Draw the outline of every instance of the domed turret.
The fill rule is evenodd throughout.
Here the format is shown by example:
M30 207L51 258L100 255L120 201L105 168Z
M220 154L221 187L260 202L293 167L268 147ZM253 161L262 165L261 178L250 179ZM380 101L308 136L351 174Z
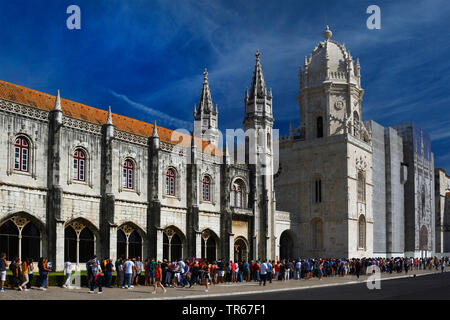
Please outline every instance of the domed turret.
M331 39L333 34L328 25L323 34L324 40L318 43L305 62L304 68L299 73L300 93L298 97L301 123L297 130L301 132L305 139L313 139L348 133L350 130L352 135L361 137L360 132L364 131L364 126L362 122L361 103L364 91L360 84L360 68L359 61L355 64L345 45Z
M332 36L332 32L327 25L325 32L324 33L325 41L320 42L315 48L305 62L303 82L305 86L310 87L319 86L325 81L349 82L357 84L358 82L357 76L354 71L355 70L354 63L349 51L344 47L346 46L330 39Z

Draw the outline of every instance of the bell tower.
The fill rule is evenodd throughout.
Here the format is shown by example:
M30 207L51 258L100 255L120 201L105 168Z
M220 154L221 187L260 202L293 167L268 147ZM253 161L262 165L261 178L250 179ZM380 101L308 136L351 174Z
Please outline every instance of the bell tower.
M244 128L246 132L246 156L251 172L251 183L253 186L253 193L248 201L252 201L254 216L253 231L253 258L256 259L261 257L274 258L275 251L274 232L274 218L275 210L274 205L275 197L274 192L272 147L273 149L272 133L274 120L272 110L272 91L267 89L263 74L260 58L260 52L256 51L256 63L254 69L251 88L246 90L244 99L245 107Z
M364 91L361 87L361 81L359 58L355 63L350 53L345 46L331 39L332 32L327 25L324 35L325 40L320 42L305 60L303 70L299 69L299 81L300 93L297 99L299 104L301 121L300 130L306 139L312 139L343 134L347 132L359 137L366 131L362 121L361 104Z

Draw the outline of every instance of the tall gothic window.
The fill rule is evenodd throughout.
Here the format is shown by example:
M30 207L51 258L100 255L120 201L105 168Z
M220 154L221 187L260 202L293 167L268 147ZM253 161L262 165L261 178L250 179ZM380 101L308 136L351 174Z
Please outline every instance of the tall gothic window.
M210 190L211 182L209 177L208 176L204 176L202 182L202 197L203 201L210 201L211 199Z
M85 181L86 160L86 157L84 151L80 149L76 149L73 156L73 180L80 181Z
M320 115L318 118L317 116L317 138L322 138L323 136L323 119Z
M166 194L169 195L174 196L175 194L175 173L173 169L168 169L166 173Z
M358 202L363 203L367 202L366 201L366 185L365 176L364 172L360 171L358 173L358 180L357 184L358 194Z
M321 203L322 201L322 185L321 180L320 178L316 178L315 183L315 203Z
M27 172L29 171L29 143L27 139L23 137L17 137L15 141L14 162L14 170L18 171Z
M364 215L361 215L359 219L358 226L358 248L361 249L365 249L366 245L366 221Z
M123 187L127 189L134 189L134 169L133 162L130 160L126 160L123 165Z
M244 206L244 194L245 188L243 182L240 180L236 180L234 184L233 182L231 193L231 206L233 206L239 208L243 208Z

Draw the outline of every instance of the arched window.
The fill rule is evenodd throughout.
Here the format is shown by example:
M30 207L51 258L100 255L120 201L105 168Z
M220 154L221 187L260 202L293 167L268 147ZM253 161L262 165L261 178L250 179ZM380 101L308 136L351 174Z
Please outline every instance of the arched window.
M358 113L355 110L353 117L353 131L355 136L358 137L359 137L360 133L360 121Z
M41 234L39 230L34 223L28 222L22 231L22 237L21 241L22 241L21 247L22 251L22 258L20 259L26 258L30 258L37 261L41 255L40 249L41 239Z
M126 227L118 229L117 234L117 253L118 257L133 258L142 257L142 238L138 231L133 229L128 226L124 226Z
M16 257L18 257L22 260L26 258L30 258L36 261L41 255L41 233L37 226L30 220L22 216L14 216L1 225L0 230L0 248L1 252L5 252L7 255L7 260L11 260Z
M7 220L0 228L0 245L1 251L6 253L7 257L7 260L11 261L15 257L19 256L19 231L16 225L10 220Z
M76 149L73 156L73 180L78 181L85 181L86 160L86 157L84 151L80 149Z
M174 196L175 194L175 173L173 169L168 169L166 173L166 194L169 195Z
M244 208L244 195L245 189L244 184L241 180L237 180L233 183L232 187L230 200L231 202L231 206L233 206L239 208Z
M318 116L316 122L317 120L317 138L322 138L323 136L323 118L320 116Z
M359 219L358 226L358 248L361 249L365 249L366 245L366 223L364 215L361 215Z
M202 197L203 201L210 201L211 199L210 190L211 182L209 177L208 176L204 176L202 182Z
M267 149L270 150L271 150L271 134L269 133L267 133Z
M321 180L320 178L316 178L315 181L315 203L321 203L322 201L322 185Z
M311 227L312 233L312 249L315 250L321 250L323 247L323 227L322 220L318 218L314 219L313 219Z
M17 137L15 141L14 152L14 170L18 171L27 172L29 171L29 141L24 137Z
M86 225L81 222L77 221L69 225L65 228L65 261L70 261L78 264L87 262L93 257L95 249L95 238L94 234Z
M127 189L134 189L134 169L133 162L130 160L126 160L123 165L123 187Z
M357 184L358 194L358 202L363 203L367 202L366 201L366 190L365 176L364 172L360 171L358 173L358 180Z

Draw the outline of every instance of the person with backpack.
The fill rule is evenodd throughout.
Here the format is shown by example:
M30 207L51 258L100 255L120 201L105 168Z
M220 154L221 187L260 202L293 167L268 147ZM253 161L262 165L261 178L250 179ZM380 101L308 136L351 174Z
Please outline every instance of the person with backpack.
M48 290L44 287L46 287L48 280L48 274L50 271L50 269L48 267L48 259L45 257L41 259L39 267L38 265L40 277L40 290L44 290L42 291Z
M22 291L22 289L20 285L20 259L17 257L15 257L12 261L9 267L9 268L12 273L11 283L11 287L13 288L16 286L18 286L18 290Z
M94 261L91 267L91 271L93 276L93 278L91 282L90 289L89 293L94 293L95 291L95 287L98 287L99 289L98 294L101 294L102 292L102 280L103 282L102 276L102 272L101 265L97 264L97 261Z
M6 279L6 272L8 265L7 261L6 260L6 253L1 253L0 258L0 275L1 287L0 292L5 292L5 288L4 287Z
M149 284L153 285L155 282L155 274L156 262L154 258L153 257L149 263Z
M94 265L94 261L95 260L91 259L86 263L87 281L87 286L90 288L92 284L93 278L92 269L93 263Z

